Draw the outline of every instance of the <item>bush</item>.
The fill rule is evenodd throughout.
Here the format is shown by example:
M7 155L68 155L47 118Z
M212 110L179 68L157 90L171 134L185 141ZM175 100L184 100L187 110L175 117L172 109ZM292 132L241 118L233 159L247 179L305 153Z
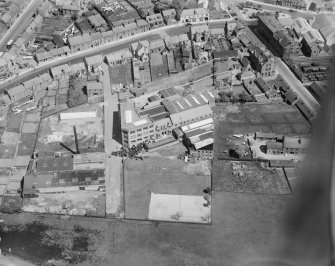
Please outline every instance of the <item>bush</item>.
M16 196L4 196L0 199L2 199L0 207L0 211L4 213L8 213L11 214L21 212L22 203L22 199L20 196L14 195Z

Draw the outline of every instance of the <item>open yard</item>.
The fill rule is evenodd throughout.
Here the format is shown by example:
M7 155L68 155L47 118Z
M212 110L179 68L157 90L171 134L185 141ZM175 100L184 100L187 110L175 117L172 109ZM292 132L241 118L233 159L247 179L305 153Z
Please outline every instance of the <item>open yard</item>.
M213 165L212 187L214 191L249 193L281 194L287 194L291 192L289 187L282 169L271 169L264 166L260 162L252 161L236 161L214 160Z
M296 107L282 103L274 104L275 103L267 104L239 104L229 105L217 103L214 110L215 130L215 137L216 141L221 136L236 134L244 134L253 133L257 131L270 132L281 134L309 134L311 131L311 125L306 120Z
M150 196L151 192L156 193L180 195L204 195L203 190L208 187L210 187L210 166L208 162L201 162L201 165L188 164L180 160L174 160L163 158L147 158L143 160L127 159L124 165L124 184L125 206L125 218L142 219L147 219L148 215Z
M90 150L91 151L102 151L103 135L103 115L102 108L97 104L85 104L85 105L71 109L71 112L86 111L90 111L97 110L97 118L70 119L59 121L59 114L45 118L41 121L36 148L36 151L52 156L54 151L59 151L68 152L68 150L61 145L61 143L72 150L75 150L75 142L73 125L76 129L78 137L79 147L82 152Z

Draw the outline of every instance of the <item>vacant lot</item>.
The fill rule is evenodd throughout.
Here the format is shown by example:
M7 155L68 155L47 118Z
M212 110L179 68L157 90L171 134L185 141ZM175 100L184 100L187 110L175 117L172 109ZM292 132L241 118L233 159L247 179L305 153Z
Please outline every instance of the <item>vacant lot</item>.
M28 212L51 213L56 214L77 215L94 216L98 216L105 217L105 193L100 192L96 191L72 191L70 192L61 193L45 194L39 194L38 198L24 198L22 209Z
M38 134L38 139L36 149L39 152L44 152L50 155L52 155L54 151L66 151L68 150L59 144L62 143L73 151L75 148L75 142L73 125L76 129L79 143L79 147L83 152L87 150L94 151L101 149L101 145L103 142L103 122L102 120L103 116L102 109L96 104L85 104L85 105L71 109L72 112L85 111L90 111L97 110L97 118L70 119L59 121L59 115L55 115L42 119Z
M17 155L20 156L28 155L31 156L34 150L34 146L37 135L35 134L21 134L21 135L18 146L18 150Z
M276 104L243 104L245 105L237 104L232 105L220 104L216 104L214 113L216 138L223 135L242 134L253 133L257 131L272 132L283 134L307 134L311 132L311 126L302 115L296 107L281 103Z
M187 195L202 195L205 188L210 187L210 175L204 175L209 173L210 165L202 166L202 172L199 166L190 165L180 160L172 160L164 158L147 158L143 160L127 159L124 168L124 181L125 185L124 189L125 199L125 218L142 219L147 219L148 215L150 196L151 192L164 194Z
M290 193L290 190L283 172L282 170L266 168L260 162L246 161L236 161L214 160L213 165L212 187L214 191L236 192L245 193L255 193L278 194L285 194Z

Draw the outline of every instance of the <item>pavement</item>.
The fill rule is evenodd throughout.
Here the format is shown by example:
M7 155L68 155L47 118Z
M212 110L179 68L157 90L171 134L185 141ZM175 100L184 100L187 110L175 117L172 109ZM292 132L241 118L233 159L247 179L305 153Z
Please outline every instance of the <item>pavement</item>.
M275 58L277 71L282 75L284 79L290 86L298 95L304 102L306 104L316 113L320 107L318 103L306 87L303 86L303 85L292 72L289 68L280 58L276 57Z
M124 214L123 213L124 208L122 206L123 189L121 180L121 176L122 158L113 156L110 156L111 152L118 149L122 146L113 139L113 118L114 112L118 110L118 101L117 94L112 95L108 65L103 64L103 77L104 99L104 142L106 157L105 183L106 189L106 215L115 217L119 218L123 218Z
M0 51L3 51L7 44L9 40L13 39L13 40L17 38L25 29L27 26L29 21L32 17L36 10L42 2L42 0L31 0L28 5L27 5L23 11L11 26L10 28L1 39L0 42Z

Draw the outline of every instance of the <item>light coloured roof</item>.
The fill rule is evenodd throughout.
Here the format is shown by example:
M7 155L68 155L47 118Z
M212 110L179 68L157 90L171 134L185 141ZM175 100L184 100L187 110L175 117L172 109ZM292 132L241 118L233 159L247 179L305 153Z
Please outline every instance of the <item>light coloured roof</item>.
M162 13L164 17L169 16L175 16L176 14L176 10L174 9L169 9L167 10L163 10Z
M165 48L165 44L163 40L161 39L156 39L158 40L154 40L150 41L150 49L164 48L163 47Z
M182 17L191 16L202 16L206 15L205 16L209 14L208 10L204 8L198 8L194 9L184 9L181 14L180 16Z
M140 27L148 25L147 21L143 19L140 19L136 21L138 27Z
M7 66L8 64L6 60L7 59L1 58L0 59L0 67Z
M101 82L97 82L93 81L95 82L88 82L87 85L87 91L94 90L101 90L103 89L102 84Z
M132 58L132 54L129 49L124 49L122 50L116 51L107 55L106 56L108 62L113 62L118 61L123 59Z
M80 35L76 36L73 36L68 38L69 45L72 46L79 44L81 44L83 41L83 37Z
M284 141L283 145L285 148L289 148L296 149L296 148L301 149L306 149L309 144L310 140L311 139L299 137L284 137Z
M20 93L25 92L26 92L26 88L21 84L19 85L18 85L8 90L7 91L10 96L13 96Z
M65 73L69 73L71 70L68 64L63 64L65 65L61 65L56 67L51 68L51 73L54 77L59 75L63 73L64 70Z
M88 66L98 64L102 64L103 60L103 58L101 54L97 54L99 55L95 55L90 57L86 57L86 62Z
M171 114L170 115L171 120L173 124L177 124L178 126L181 122L182 123L189 121L188 123L191 123L192 119L193 119L196 117L202 115L204 119L205 118L208 116L211 116L213 112L211 107L208 105L202 105L194 108L179 112Z

